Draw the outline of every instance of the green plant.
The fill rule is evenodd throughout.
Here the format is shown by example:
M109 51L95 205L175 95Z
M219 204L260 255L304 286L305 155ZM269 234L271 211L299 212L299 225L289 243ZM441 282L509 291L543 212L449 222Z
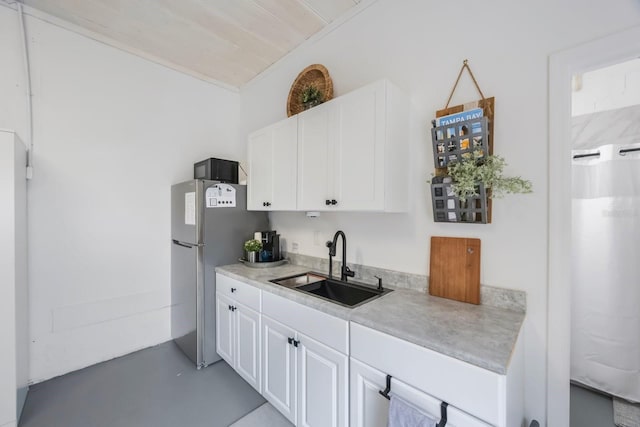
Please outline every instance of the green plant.
M244 250L248 252L257 252L261 250L262 249L262 245L261 241L254 239L250 239L252 240L247 240L244 244Z
M307 85L303 90L300 95L300 101L303 103L318 102L322 102L322 94L316 86L312 85Z
M472 156L454 164L448 166L448 174L452 179L452 189L456 196L464 201L469 197L477 194L476 188L477 182L483 183L486 189L491 189L491 198L500 198L509 193L532 193L532 183L520 177L504 177L502 174L504 168L507 164L504 158L496 155L482 156L482 152L476 151Z

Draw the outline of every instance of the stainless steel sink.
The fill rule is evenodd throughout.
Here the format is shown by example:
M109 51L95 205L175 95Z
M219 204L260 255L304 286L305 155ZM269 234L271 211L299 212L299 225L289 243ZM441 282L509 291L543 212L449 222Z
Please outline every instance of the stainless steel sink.
M271 282L287 287L292 288L299 286L317 282L327 280L326 276L321 275L314 273L308 272L302 274L271 280Z
M365 303L391 291L390 289L385 289L381 290L366 285L353 282L345 282L329 278L317 273L308 272L301 274L272 280L271 282L297 290L347 307L354 307Z

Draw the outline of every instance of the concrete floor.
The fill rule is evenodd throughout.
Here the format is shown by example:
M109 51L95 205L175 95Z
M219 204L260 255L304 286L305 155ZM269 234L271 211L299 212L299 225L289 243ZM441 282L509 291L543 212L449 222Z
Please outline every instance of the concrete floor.
M227 427L263 404L265 400L224 362L219 362L198 371L172 341L34 385L30 389L19 427Z
M260 407L238 421L230 427L295 427L271 405L266 403Z
M572 384L570 394L570 427L615 427L613 413L613 406L612 397Z
M233 425L239 427L284 427L292 425L274 409L223 361L197 371L193 365L171 341L47 381L31 386L19 427L227 427ZM614 427L612 401L610 397L572 384L571 389L571 427Z

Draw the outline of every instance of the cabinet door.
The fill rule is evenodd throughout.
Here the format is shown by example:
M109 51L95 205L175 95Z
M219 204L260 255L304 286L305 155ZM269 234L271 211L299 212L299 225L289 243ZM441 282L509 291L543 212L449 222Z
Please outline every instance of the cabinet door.
M263 315L262 320L263 331L262 335L263 347L262 357L263 363L263 396L291 422L296 424L297 408L295 373L296 354L293 345L289 343L289 339L295 338L295 331L268 317Z
M350 423L351 427L387 427L389 405L389 401L379 394L379 391L384 389L386 377L381 372L370 367L351 358L350 363Z
M330 116L332 111L332 103L327 103L299 114L298 119L298 187L297 192L298 210L326 210L331 206L326 204L326 200L331 200L333 196L331 188L332 178L330 170L331 152L330 140L331 136L330 128L331 124Z
M336 99L333 104L334 112L332 116L334 133L333 174L333 194L337 203L334 207L338 210L360 211L373 210L384 210L385 160L384 148L385 140L385 86L381 82Z
M230 366L234 367L234 356L235 336L234 329L235 317L233 311L229 308L234 306L233 305L232 301L223 295L216 293L216 351Z
M254 133L249 136L248 145L248 183L247 204L249 210L296 210L297 168L297 117L291 117Z
M272 203L271 210L295 210L297 206L297 146L298 118L295 116L278 123L275 127L273 132L272 149L272 171L273 175L272 182Z
M259 392L261 392L260 360L260 315L246 306L236 303L235 317L236 333L235 371L241 376L252 386Z
M268 210L267 202L272 203L273 171L271 162L273 149L272 138L273 131L271 127L260 130L250 135L248 142L248 165L247 188L247 208L250 210Z
M348 385L347 380L348 360L347 356L304 335L299 334L297 377L298 379L299 417L298 426L311 427L331 427L348 426Z
M351 395L350 400L350 418L352 427L387 427L389 402L377 392L384 389L386 384L386 375L378 370L351 357L350 366ZM391 394L396 396L411 404L425 413L430 415L438 422L440 418L440 409L441 401L393 377L391 384ZM448 406L447 411L448 420L447 427L490 427L490 425L452 406Z

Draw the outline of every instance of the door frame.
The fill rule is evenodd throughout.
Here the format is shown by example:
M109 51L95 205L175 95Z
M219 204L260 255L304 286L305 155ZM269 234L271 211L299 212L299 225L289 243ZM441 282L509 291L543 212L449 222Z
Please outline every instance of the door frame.
M574 74L596 69L635 58L640 57L640 25L625 30L552 55L549 61L549 141L548 222L548 312L547 337L547 426L552 427L565 427L569 425L570 379L570 345L571 217L571 79Z

